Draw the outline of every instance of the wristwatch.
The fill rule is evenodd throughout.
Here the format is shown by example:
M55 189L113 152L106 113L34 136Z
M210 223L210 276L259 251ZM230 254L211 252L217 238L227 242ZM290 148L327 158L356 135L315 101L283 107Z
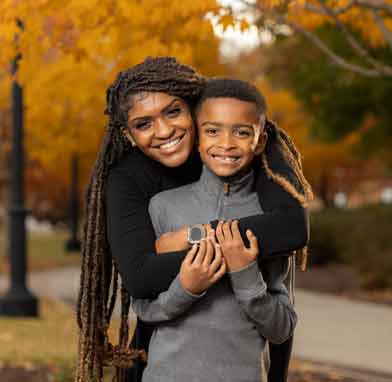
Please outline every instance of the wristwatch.
M201 240L202 239L206 237L206 230L202 224L197 224L192 226L188 227L187 236L187 240L189 244L198 244Z

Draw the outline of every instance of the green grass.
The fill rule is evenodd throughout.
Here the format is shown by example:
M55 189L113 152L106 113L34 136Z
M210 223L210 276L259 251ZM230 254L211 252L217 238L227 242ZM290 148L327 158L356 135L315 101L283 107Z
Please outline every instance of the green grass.
M28 318L0 318L0 365L11 365L16 367L31 368L44 367L49 369L52 377L50 380L58 382L69 382L73 381L73 374L77 352L77 328L75 314L71 308L63 303L58 301L43 299L40 303L40 318L36 319ZM110 336L114 342L115 331L118 327L118 322L114 320L113 327L110 332ZM107 373L108 382L110 375L110 369Z
M65 231L57 231L53 233L29 234L28 237L28 247L27 251L28 261L28 266L29 270L43 270L70 265L80 265L80 255L77 253L70 253L65 251L64 246L69 234ZM3 273L7 270L8 262L4 252L5 248L5 238L4 231L0 229L0 273Z

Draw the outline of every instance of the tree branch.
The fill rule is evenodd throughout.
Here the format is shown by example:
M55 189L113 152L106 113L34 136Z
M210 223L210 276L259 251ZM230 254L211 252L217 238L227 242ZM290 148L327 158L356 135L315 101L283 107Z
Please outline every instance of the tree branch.
M381 73L376 69L368 68L354 64L350 63L330 49L321 39L314 34L306 30L297 24L283 18L282 17L281 22L289 26L295 31L301 34L305 37L322 51L326 56L330 58L333 63L340 67L353 72L369 77L380 77Z
M392 15L392 4L386 3L385 1L381 0L353 0L355 4L356 5L360 7L377 10L386 12L390 15Z
M383 36L390 48L391 50L392 48L392 31L387 28L382 17L380 16L379 11L373 10L372 11L374 21L379 28Z
M327 16L328 14L323 8L318 6L311 3L306 2L303 6L305 7L303 8L311 12ZM355 6L355 0L351 0L344 6L338 8L334 8L334 13L338 15L344 13L350 9L354 6Z
M343 13L355 6L374 9L380 9L385 12L392 11L392 6L380 0L350 0L346 5L339 8L333 9L329 8L320 1L320 6L310 4L306 2L304 6L307 10L330 16L341 31L356 54L369 63L373 67L368 67L352 63L348 61L343 57L335 52L315 34L307 30L298 24L290 20L278 13L272 14L271 17L278 23L287 25L292 28L295 32L299 33L319 49L336 65L342 68L367 77L392 76L392 67L380 62L370 55L368 51L360 45L360 44L339 19L337 15ZM271 13L258 2L254 3L248 0L241 0L244 4L258 11L262 14L267 12Z
M325 5L322 1L318 0L321 7L326 13L329 17L330 16L340 30L355 53L360 57L366 61L382 74L392 76L392 67L385 65L371 56L371 55L359 42L350 32L335 13L334 10Z

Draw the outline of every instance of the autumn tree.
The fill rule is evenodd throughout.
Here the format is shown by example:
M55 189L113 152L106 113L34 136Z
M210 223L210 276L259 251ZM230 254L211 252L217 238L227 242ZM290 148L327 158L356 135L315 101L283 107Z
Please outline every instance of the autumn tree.
M40 166L41 171L54 174L66 184L68 179L70 157L75 152L81 157L82 183L85 182L96 154L106 121L103 113L105 105L105 90L118 72L139 62L149 55L174 55L181 61L194 67L205 74L222 74L223 67L219 62L219 41L215 36L210 22L205 16L210 12L217 12L218 6L215 0L206 0L179 4L170 0L120 0L116 1L102 0L75 1L71 0L5 0L0 3L0 43L2 50L0 61L0 112L9 109L8 87L10 82L9 63L18 53L22 55L18 77L25 90L25 112L26 140L30 162L34 162L35 174ZM16 24L17 19L23 21L24 31L20 31ZM42 187L35 190L41 192L48 187Z
M363 76L372 77L392 77L392 61L378 56L374 49L382 47L392 50L392 0L239 0L244 6L243 11L247 16L251 15L252 22L262 31L268 31L273 35L297 33L301 35L310 43L315 46L335 65ZM346 42L346 52L350 52L350 58L343 52L339 52L318 34L319 27L331 26L339 32L340 38ZM231 8L227 8L225 13L220 13L223 25L230 25L229 16L233 16Z

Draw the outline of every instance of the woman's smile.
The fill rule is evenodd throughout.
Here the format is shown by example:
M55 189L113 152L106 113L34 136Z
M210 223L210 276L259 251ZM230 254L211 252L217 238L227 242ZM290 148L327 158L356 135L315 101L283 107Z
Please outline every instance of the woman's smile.
M192 150L194 142L194 127L190 111L184 100L166 93L154 92L144 92L141 97L134 97L134 104L128 114L128 132L138 147L144 154L168 167L176 167L182 165L188 158Z
M157 145L153 145L153 149L154 148L158 149L164 153L171 153L176 151L179 147L178 147L181 142L183 142L183 139L186 134L186 133L179 136L178 136L163 143Z

